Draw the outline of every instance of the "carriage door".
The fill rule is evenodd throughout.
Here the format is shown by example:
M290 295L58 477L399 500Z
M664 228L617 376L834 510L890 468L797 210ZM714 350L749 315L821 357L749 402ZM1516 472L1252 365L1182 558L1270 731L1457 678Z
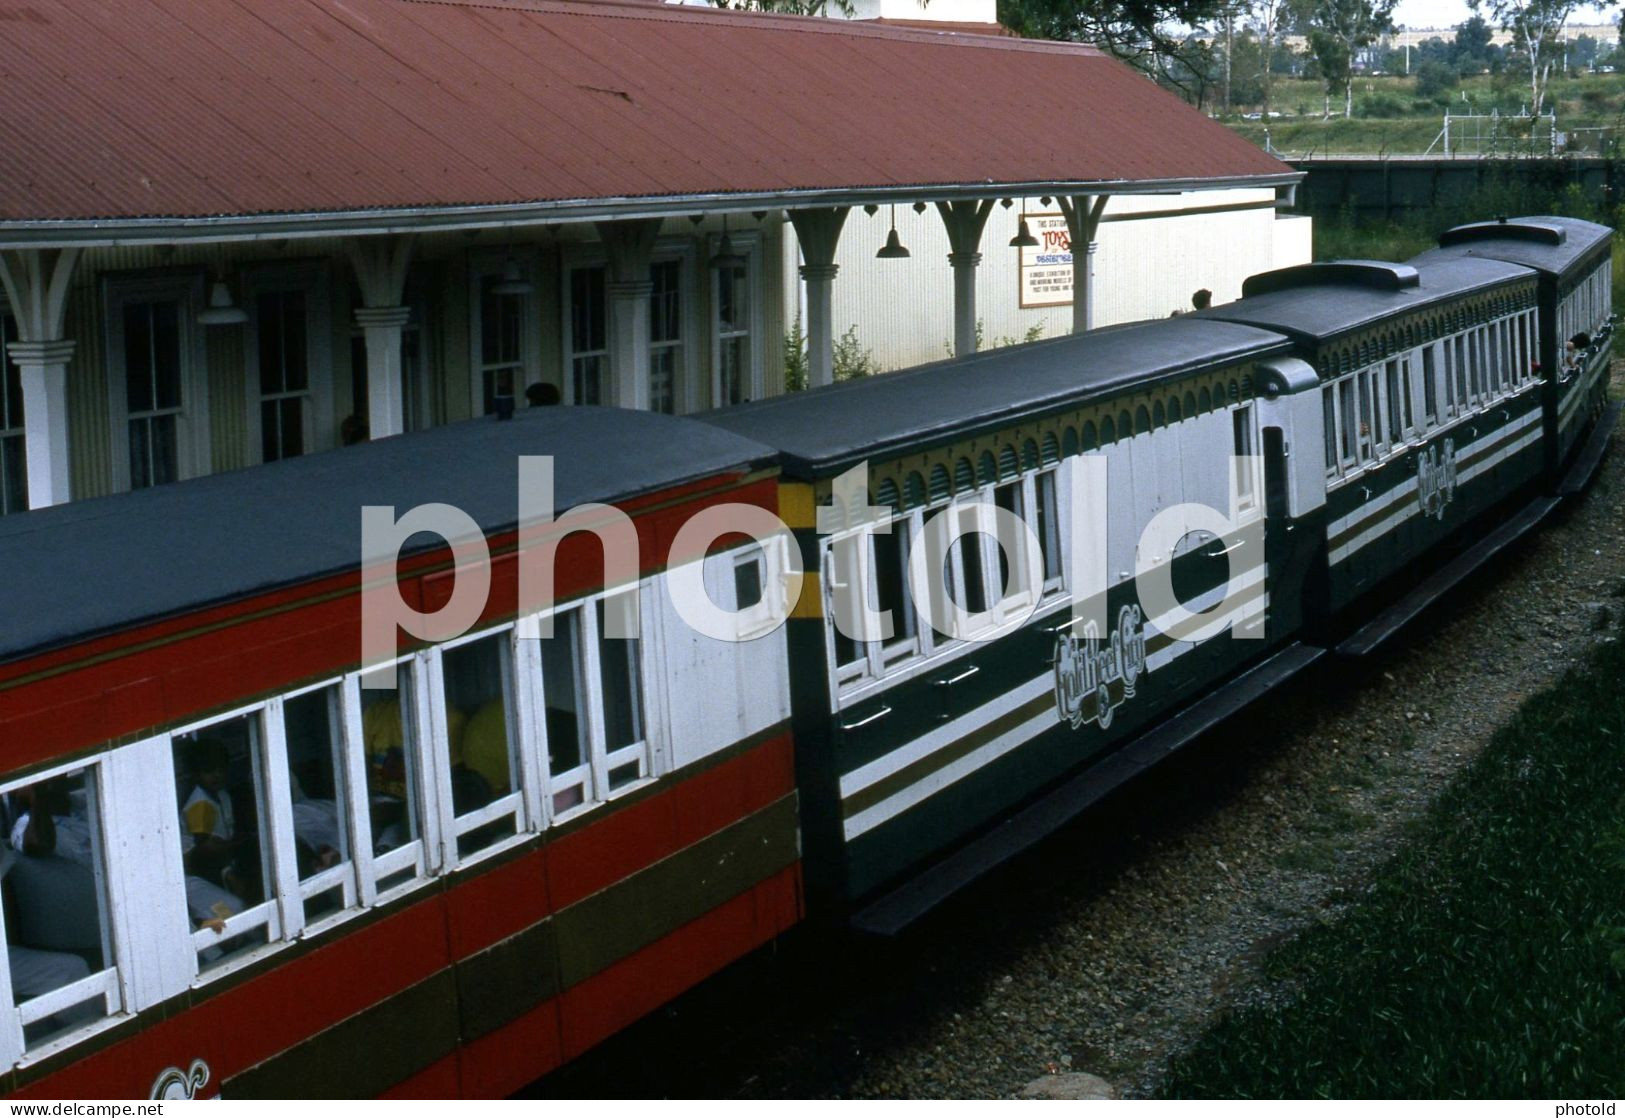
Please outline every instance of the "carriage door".
M1272 640L1298 629L1303 619L1306 583L1325 542L1326 461L1324 447L1322 400L1318 378L1311 368L1297 359L1283 358L1260 364L1258 380L1264 393L1259 403L1266 566L1269 592L1267 636Z

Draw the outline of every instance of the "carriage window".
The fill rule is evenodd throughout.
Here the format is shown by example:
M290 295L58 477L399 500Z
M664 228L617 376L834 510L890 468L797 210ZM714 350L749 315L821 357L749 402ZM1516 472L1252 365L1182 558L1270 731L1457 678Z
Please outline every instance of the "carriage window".
M516 760L517 728L511 691L512 657L510 630L442 650L441 671L444 693L445 740L451 797L459 856L467 856L515 834L519 825Z
M1424 421L1427 426L1436 426L1440 419L1435 347L1430 345L1422 349L1422 381L1424 412Z
M1467 345L1467 335L1460 333L1456 337L1456 410L1461 411L1472 402L1471 393L1467 392L1467 374L1472 363L1471 354Z
M992 589L999 594L1006 587L1011 588L1007 600L1025 598L1029 592L1029 573L1022 536L1018 536L1009 542L1014 546L1014 555L1006 554L1005 548L995 543L993 551L996 557L998 581ZM1002 510L1021 523L1027 523L1021 481L1015 481L995 488L993 494L995 507Z
M1034 481L1035 505L1035 522L1033 526L1039 543L1041 575L1046 590L1059 585L1062 578L1062 561L1059 537L1058 502L1055 470L1047 470L1037 475Z
M343 777L343 704L341 687L332 685L290 697L282 704L292 822L300 896L306 925L355 903L349 839L342 806L347 802Z
M1254 500L1253 469L1254 464L1252 460L1254 454L1251 406L1242 406L1232 414L1234 478L1237 506L1243 508L1251 507Z
M952 569L944 565L944 585L949 595L966 612L974 615L985 612L988 608L989 597L983 556L979 506L973 502L957 506L953 512L961 533L953 543L951 559Z
M1359 457L1362 462L1372 459L1374 442L1380 441L1378 430L1380 420L1374 407L1375 379L1375 372L1361 372L1357 377L1359 400Z
M3 871L4 929L12 1003L15 1007L26 1051L122 1010L121 989L109 927L103 840L94 769L86 767L11 787L2 793L10 821L8 864Z
M1325 465L1327 474L1336 474L1338 470L1336 405L1336 393L1333 385L1325 385L1322 392Z
M912 517L906 516L894 522L889 533L872 533L872 546L875 565L875 609L882 614L890 612L893 636L884 642L883 659L892 660L912 652L917 646L918 620L908 589L907 578Z
M864 643L857 636L857 618L838 617L843 607L860 600L858 596L867 576L861 565L865 558L860 551L860 536L846 536L831 540L824 557L826 569L826 608L833 637L834 657L838 674L844 678L863 673L867 666Z
M636 602L635 591L626 591L596 600L590 607L573 607L553 615L554 634L541 642L541 666L552 806L556 816L602 799L652 774L641 666L641 639L614 635L627 630Z
M628 631L636 605L633 591L601 599L597 603L597 622L604 711L606 762L608 790L613 792L648 775L648 760L645 738L640 661L641 641L635 637L611 636L611 632Z
M265 729L263 710L255 711L172 736L186 895L201 969L207 970L265 943L281 938L270 857L263 770Z
M758 605L763 597L765 557L761 547L754 547L738 554L734 559L733 572L736 610L746 610Z
M1404 428L1403 417L1403 390L1401 374L1401 359L1387 361L1385 368L1385 385L1387 404L1387 431L1390 440L1396 442L1400 440Z
M1341 460L1345 465L1352 464L1357 460L1359 441L1359 419L1356 404L1356 394L1354 378L1350 377L1341 381L1338 386L1338 410L1341 423Z
M553 635L541 642L541 665L552 809L556 815L585 804L591 793L590 731L585 714L587 707L586 678L581 615L579 608L559 612L553 619Z
M362 749L365 761L372 842L380 892L406 882L423 872L419 762L423 731L416 712L416 683L410 660L395 665L396 690L362 689L361 694Z

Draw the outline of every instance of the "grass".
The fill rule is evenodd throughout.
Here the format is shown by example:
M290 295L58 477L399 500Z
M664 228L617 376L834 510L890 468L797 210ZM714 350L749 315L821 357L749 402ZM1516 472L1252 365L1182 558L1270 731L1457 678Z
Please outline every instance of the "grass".
M1278 77L1272 95L1272 110L1283 115L1267 123L1270 146L1285 154L1424 153L1439 136L1446 110L1454 116L1501 114L1500 124L1464 121L1452 127L1452 148L1459 152L1490 150L1506 153L1550 154L1550 136L1543 125L1532 135L1529 122L1516 116L1524 110L1529 96L1527 83L1510 75L1469 77L1455 88L1431 97L1420 96L1415 77L1389 75L1356 78L1353 115L1343 119L1341 91L1333 99L1334 117L1322 119L1324 99L1320 81ZM1568 151L1616 154L1625 135L1625 75L1621 74L1584 74L1551 81L1546 109L1555 110L1559 129L1568 135ZM1257 105L1237 105L1227 124L1262 147L1265 141L1265 122L1243 120L1242 112L1258 110Z
M1340 919L1304 932L1270 956L1263 967L1275 1000L1239 1009L1217 1022L1192 1050L1175 1061L1163 1092L1172 1097L1616 1097L1625 1093L1625 688L1625 641L1614 641L1526 706L1442 795L1365 893ZM1288 858L1319 865L1325 852L1308 848Z

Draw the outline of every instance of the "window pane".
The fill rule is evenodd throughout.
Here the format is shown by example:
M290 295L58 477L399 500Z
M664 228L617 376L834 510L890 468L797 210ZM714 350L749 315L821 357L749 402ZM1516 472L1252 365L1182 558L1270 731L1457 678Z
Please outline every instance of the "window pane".
M1324 387L1322 395L1325 462L1327 472L1332 472L1337 464L1335 398L1333 387L1329 385Z
M898 644L911 642L917 633L917 617L907 590L907 567L909 518L905 517L893 524L891 533L872 533L875 564L876 610L891 613L893 637L891 643Z
M9 315L0 315L0 370L4 371L0 378L4 385L4 391L0 393L0 430L11 429L21 430L24 424L24 417L20 370L10 356L9 345L18 340L15 319Z
M514 791L513 731L508 687L509 635L504 632L444 651L441 657L454 814L462 816ZM459 853L467 854L514 833L515 820L511 817L477 829L459 840Z
M1036 534L1040 543L1043 577L1046 582L1061 577L1061 555L1059 543L1059 531L1056 480L1054 472L1048 471L1039 475L1035 481L1037 508Z
M270 877L264 833L265 810L261 770L261 715L256 712L172 738L189 911L196 926L206 926L266 900ZM206 967L267 940L263 929L228 939L202 953L201 962Z
M606 346L607 328L604 289L605 269L600 267L574 269L571 274L571 348L578 353L603 350Z
M151 484L167 484L175 481L179 478L178 459L178 416L174 414L156 416L147 422L149 429L151 464Z
M1402 425L1400 361L1395 360L1387 362L1385 369L1385 389L1387 397L1388 433L1390 439L1397 441L1402 430Z
M652 351L650 361L650 410L670 414L675 414L675 386L677 378L678 349L672 345Z
M363 749L366 762L373 846L375 853L385 853L418 839L416 749L420 740L413 700L413 681L409 663L397 665L397 689L393 691L361 689Z
M718 406L743 403L746 399L748 356L748 339L743 337L732 337L719 340L719 351L720 369L719 373L721 398Z
M596 405L601 403L601 387L603 368L603 359L600 355L574 359L573 365L573 380L574 402L581 405Z
M640 742L643 738L639 660L640 641L636 638L621 638L608 636L612 623L618 631L622 631L634 602L629 592L597 602L599 629L599 651L603 695L606 750L611 751Z
M737 559L733 565L735 596L735 609L740 610L750 609L762 601L763 592L762 579L762 552L758 548Z
M681 303L680 292L681 270L680 261L661 261L652 265L650 271L653 288L651 295L650 340L657 343L677 341L681 335Z
M546 727L550 774L559 776L584 765L589 758L588 725L583 713L586 709L580 610L568 610L554 616L553 636L540 642ZM579 788L554 791L554 811L563 811L582 802L583 796Z
M25 511L27 506L26 457L25 439L20 435L0 439L0 515Z
M1009 587L1012 596L1022 595L1027 589L1027 572L1025 563L1018 560L1012 573L1011 557L1002 546L995 546L998 566L998 584L993 588L994 594L1001 593L1004 587ZM1026 521L1023 511L1021 483L1014 482L997 487L994 491L994 504L1020 522ZM1009 542L1019 545L1019 539Z
M173 299L152 303L153 378L156 408L163 409L178 408L182 404L180 334L180 304Z
M262 395L271 395L284 390L284 361L283 300L280 293L268 292L259 294L256 300L256 321L258 336L258 351L260 390Z
M950 582L952 596L962 609L971 614L983 613L988 607L988 596L981 548L982 534L976 530L978 512L973 505L959 507L957 513L962 534L954 542L961 579L957 585Z
M98 882L102 853L94 782L83 769L15 789L6 798L12 826L8 837L14 859L5 876L7 899L5 931L14 1002L20 1005L114 965L107 929L105 896ZM30 1048L117 1009L99 996L51 1015L24 1028L25 1046Z
M152 410L154 403L151 303L129 303L124 306L124 361L126 384L126 402L128 411L133 414Z
M1423 371L1424 417L1427 424L1437 424L1439 417L1436 359L1434 348L1430 346L1422 350L1423 360Z
M304 881L349 859L349 843L343 819L342 692L337 684L288 699L283 706L292 817L299 880ZM346 899L340 886L305 899L306 922L343 907Z

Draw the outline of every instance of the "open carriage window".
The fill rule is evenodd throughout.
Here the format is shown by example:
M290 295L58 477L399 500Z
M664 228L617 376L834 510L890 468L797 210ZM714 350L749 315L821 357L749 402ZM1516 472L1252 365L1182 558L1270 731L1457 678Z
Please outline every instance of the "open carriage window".
M294 849L294 882L289 904L299 906L306 926L356 904L353 858L346 817L347 789L343 759L343 692L336 683L288 696L281 704L289 798L289 828Z
M544 720L552 813L556 817L604 800L654 774L646 719L641 640L634 632L635 591L624 591L557 612L552 618L553 634L539 642L541 699Z
M396 673L396 689L359 688L359 678L354 676L346 685L359 689L361 745L366 783L368 829L372 848L373 871L377 890L383 892L413 880L427 872L427 856L422 832L420 757L425 735L417 704L417 683L410 659L378 669Z
M200 968L206 970L282 936L279 915L274 899L274 878L270 857L263 765L264 712L257 710L171 736L187 901Z
M442 797L450 802L458 855L462 858L518 833L523 826L517 759L518 737L517 708L512 695L513 666L512 629L446 647L440 652L439 669L442 704L437 705L436 716L445 719L439 737L445 758Z
M16 1010L5 1019L3 1047L15 1054L32 1051L121 1010L122 996L109 920L103 840L94 767L81 767L8 787L0 795L8 830L0 870L4 899L4 930L10 1003Z

